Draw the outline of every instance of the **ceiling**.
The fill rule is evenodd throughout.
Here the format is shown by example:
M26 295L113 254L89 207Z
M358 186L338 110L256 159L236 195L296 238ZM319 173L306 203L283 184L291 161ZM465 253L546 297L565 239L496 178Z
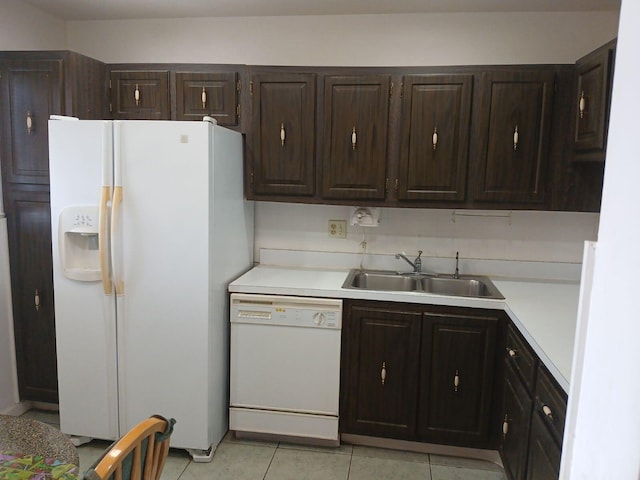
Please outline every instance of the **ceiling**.
M481 12L549 12L572 11L595 11L620 10L620 0L53 0L21 0L64 20L96 20L119 19L254 16L336 15L351 14L383 14Z

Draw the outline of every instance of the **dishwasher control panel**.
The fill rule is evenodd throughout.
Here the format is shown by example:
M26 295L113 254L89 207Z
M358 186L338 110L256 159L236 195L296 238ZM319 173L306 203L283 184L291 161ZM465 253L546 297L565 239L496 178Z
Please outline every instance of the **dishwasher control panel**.
M231 294L231 323L250 323L270 325L281 325L305 327L320 328L341 329L342 309L342 300L334 299L295 297L272 295L235 294Z

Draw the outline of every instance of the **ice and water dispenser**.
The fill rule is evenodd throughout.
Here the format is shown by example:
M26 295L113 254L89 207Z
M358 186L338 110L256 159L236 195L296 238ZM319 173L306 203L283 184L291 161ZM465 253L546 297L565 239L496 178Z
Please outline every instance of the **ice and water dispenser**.
M99 244L99 211L98 206L88 205L83 206L70 206L63 209L59 217L59 249L60 259L64 274L68 278L81 281L96 281L101 279Z

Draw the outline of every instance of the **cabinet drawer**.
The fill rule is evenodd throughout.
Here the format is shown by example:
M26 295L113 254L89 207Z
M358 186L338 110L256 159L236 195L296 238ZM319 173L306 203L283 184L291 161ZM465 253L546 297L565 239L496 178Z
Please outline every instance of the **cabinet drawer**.
M536 410L542 413L542 417L555 439L561 444L563 435L565 422L567 401L567 395L552 377L546 369L540 365L538 370L535 393Z
M506 361L521 377L526 388L532 393L535 382L537 359L535 354L513 325L509 325L506 347Z

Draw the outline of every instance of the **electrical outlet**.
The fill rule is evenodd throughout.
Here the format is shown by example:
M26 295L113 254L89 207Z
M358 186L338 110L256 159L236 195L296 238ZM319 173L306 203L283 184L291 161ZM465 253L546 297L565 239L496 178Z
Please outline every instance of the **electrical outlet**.
M330 238L342 239L346 239L347 232L346 227L346 220L328 220L328 234Z

